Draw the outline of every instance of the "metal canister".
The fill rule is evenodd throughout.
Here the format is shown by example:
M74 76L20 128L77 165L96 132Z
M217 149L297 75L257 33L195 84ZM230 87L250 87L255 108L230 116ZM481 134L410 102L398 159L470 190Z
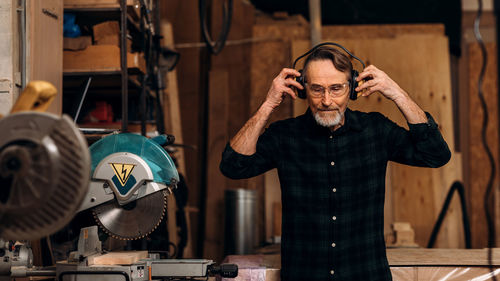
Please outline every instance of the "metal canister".
M256 216L256 190L238 189L229 189L225 191L225 224L224 251L225 255L236 254L240 255L247 254L252 254L254 251L257 231Z

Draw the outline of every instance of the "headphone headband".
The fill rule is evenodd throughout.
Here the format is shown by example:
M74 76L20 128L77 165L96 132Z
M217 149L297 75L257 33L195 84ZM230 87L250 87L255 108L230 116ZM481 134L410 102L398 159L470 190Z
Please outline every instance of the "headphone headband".
M308 55L322 46L327 45L332 45L342 49L353 58L359 61L363 66L363 70L365 67L365 63L360 59L354 55L341 45L337 43L331 42L325 42L315 46L305 53L297 58L293 63L292 69L296 67L296 63L302 58ZM356 80L359 74L356 70L352 69L351 74L351 78L349 81L349 98L352 100L356 100L358 95L355 89L358 85L358 82ZM298 77L296 77L296 81L300 83L301 85L305 87L305 79L303 69L298 71L302 74ZM296 88L298 97L304 99L306 98L306 93L305 89L301 90L297 89Z
M340 48L343 50L352 57L357 60L363 65L363 69L366 67L364 62L359 58L353 54L340 44L332 42L325 42L317 45L312 48L307 52L295 59L295 60L293 63L292 68L295 69L296 63L302 58L308 55L314 51L318 48L325 45L332 45Z

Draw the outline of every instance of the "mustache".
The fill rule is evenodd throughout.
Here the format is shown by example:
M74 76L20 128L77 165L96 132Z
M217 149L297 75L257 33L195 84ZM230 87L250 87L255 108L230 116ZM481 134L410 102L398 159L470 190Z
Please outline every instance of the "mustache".
M319 111L333 111L337 110L335 111L340 111L340 107L331 107L327 108L318 108Z

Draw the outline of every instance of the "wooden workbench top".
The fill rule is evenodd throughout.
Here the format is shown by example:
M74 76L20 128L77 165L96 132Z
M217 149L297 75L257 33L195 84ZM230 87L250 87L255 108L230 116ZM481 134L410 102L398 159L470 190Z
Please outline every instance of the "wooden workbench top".
M399 248L387 249L387 256L390 266L488 266L488 249L435 249L417 248L413 249ZM500 265L500 248L493 249L493 265L498 266Z

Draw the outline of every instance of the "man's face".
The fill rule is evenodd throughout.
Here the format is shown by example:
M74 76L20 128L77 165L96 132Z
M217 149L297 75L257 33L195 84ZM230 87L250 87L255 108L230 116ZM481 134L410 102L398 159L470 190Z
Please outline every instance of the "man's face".
M308 103L316 121L319 125L335 129L341 126L344 122L344 113L347 107L349 99L349 90L347 74L336 69L330 60L317 60L309 63L306 70L306 87ZM344 85L344 89L336 92L332 91L337 85ZM323 89L323 95L318 95Z

